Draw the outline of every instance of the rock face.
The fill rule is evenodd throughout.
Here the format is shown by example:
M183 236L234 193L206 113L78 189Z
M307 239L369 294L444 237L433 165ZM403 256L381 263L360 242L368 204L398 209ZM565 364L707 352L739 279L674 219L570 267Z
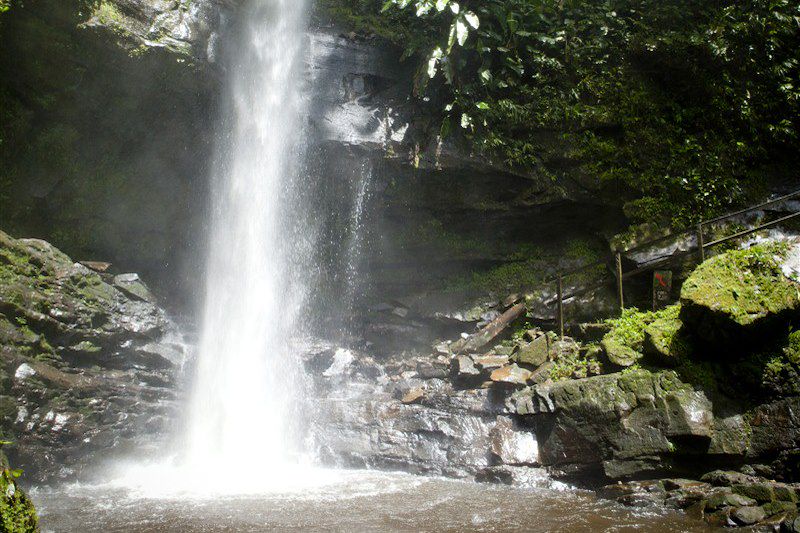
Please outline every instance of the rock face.
M623 479L648 473L655 474L677 467L681 456L706 454L714 435L714 419L712 404L702 391L696 391L671 372L653 373L642 370L539 385L516 393L509 402L513 413L536 419L543 465L559 467L572 474L591 475L601 469L604 476L611 479Z
M535 436L528 428L520 427L506 414L501 395L492 389L457 390L447 380L416 370L446 366L437 357L409 361L402 358L378 361L361 352L353 352L348 366L335 374L325 372L325 367L336 366L336 349L324 347L308 355L307 366L315 377L314 398L316 426L313 432L321 456L329 463L346 466L397 469L416 473L466 478L487 477L511 481L548 483L544 472L536 468L540 459Z
M0 40L5 51L0 58L0 118L3 147L0 153L4 194L0 198L0 226L11 233L42 236L75 256L109 258L113 263L124 264L172 288L172 298L190 295L191 270L201 249L194 237L204 211L217 99L222 80L219 59L223 30L234 14L237 2L224 0L167 1L163 0L115 0L64 2L57 0L44 0L17 4L0 19Z
M221 18L225 12L240 2L236 0L202 0L190 2L178 2L162 0L101 0L92 7L89 17L84 23L86 27L103 29L112 33L120 45L131 50L146 48L163 48L172 53L190 57L199 62L215 62L218 32L222 24Z
M12 238L0 231L0 427L5 438L16 442L11 457L31 476L42 478L55 476L70 477L82 469L92 453L135 442L133 437L149 439L152 443L172 409L174 369L183 359L183 345L166 340L174 327L153 300L145 285L134 275L99 274L76 262L45 241Z

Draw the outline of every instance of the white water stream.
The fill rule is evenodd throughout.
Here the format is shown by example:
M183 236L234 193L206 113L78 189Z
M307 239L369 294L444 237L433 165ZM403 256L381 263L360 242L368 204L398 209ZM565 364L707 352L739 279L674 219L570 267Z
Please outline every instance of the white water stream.
M301 368L288 347L307 288L303 281L309 268L311 235L303 234L298 193L302 169L302 123L305 101L301 90L306 38L306 2L302 0L261 0L249 3L229 77L229 137L220 143L219 166L212 189L213 212L207 271L205 305L196 374L189 413L185 458L188 472L207 473L210 465L219 465L243 478L232 481L239 485L276 483L281 471L300 461L302 426L298 399L301 395Z

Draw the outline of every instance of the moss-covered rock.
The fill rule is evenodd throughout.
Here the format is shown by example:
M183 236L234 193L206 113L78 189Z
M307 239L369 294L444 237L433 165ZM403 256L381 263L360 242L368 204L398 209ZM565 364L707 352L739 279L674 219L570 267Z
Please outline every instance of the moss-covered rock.
M729 353L741 353L744 348L762 344L800 318L800 285L785 274L791 271L786 258L793 254L786 244L765 244L742 250L734 250L711 258L697 268L684 283L681 293L681 320L698 341Z
M714 417L710 402L704 393L681 381L673 371L653 372L645 370L627 370L620 373L540 385L515 393L508 404L512 411L524 416L545 415L547 419L538 435L541 458L544 465L597 465L609 478L632 477L666 468L677 452L701 454L706 452L713 433Z
M550 341L548 335L539 335L530 342L521 344L518 350L514 355L514 359L519 363L536 368L543 364L548 360L550 351Z
M611 329L602 339L601 344L609 360L614 364L621 367L630 367L642 358L646 349L647 332L650 327L650 335L651 351L656 355L660 355L660 350L664 350L668 354L675 338L672 330L681 327L676 322L679 312L679 306L671 306L656 312L639 311L635 308L625 309L620 318L612 319L607 321ZM672 359L673 353L664 358Z
M96 450L116 445L124 420L143 424L148 416L137 422L138 414L155 412L172 382L175 363L182 357L181 348L162 342L165 334L172 327L164 311L155 305L149 292L137 277L134 281L149 301L115 285L111 274L99 274L78 263L47 242L33 239L15 239L0 231L0 434L17 441L19 462L33 478L40 480L54 474L69 475L75 462L86 460Z
M691 355L691 346L683 330L683 324L679 317L680 306L673 306L664 311L661 316L655 320L645 328L645 336L643 349L645 354L656 364L669 367L677 366L681 360Z

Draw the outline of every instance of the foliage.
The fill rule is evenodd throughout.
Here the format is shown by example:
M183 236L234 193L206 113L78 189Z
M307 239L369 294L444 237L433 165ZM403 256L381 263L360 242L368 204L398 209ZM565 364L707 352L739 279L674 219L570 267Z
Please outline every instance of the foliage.
M622 315L618 318L609 319L605 321L611 328L603 340L612 339L617 343L628 347L638 352L642 351L645 338L645 331L648 326L658 320L664 320L677 318L680 312L680 305L674 305L658 311L641 311L636 308L627 308L622 311Z
M0 452L2 467L0 474L0 522L3 532L14 533L33 533L39 531L38 518L35 509L31 500L16 484L23 471L16 469L11 469L5 456ZM0 447L11 444L9 441L0 441Z
M11 4L10 0L0 0L0 14L9 10L11 6Z
M576 0L489 0L459 4L446 0L391 0L383 6L390 12L411 7L425 26L426 48L417 40L407 46L407 53L419 56L418 94L441 95L441 134L446 135L460 127L477 149L516 169L537 171L554 179L564 176L578 177L612 189L626 202L626 213L635 220L669 219L681 224L724 209L758 192L775 162L797 161L792 147L800 138L800 5L790 0L759 0L707 2L703 0L605 0L587 3Z
M549 376L554 381L559 381L569 379L580 379L595 375L603 374L603 367L601 362L598 357L602 350L597 345L591 344L579 352L563 351L555 358Z
M761 386L769 393L781 396L800 395L800 331L794 331L788 335L785 346L780 349L777 354L767 358L767 360L763 367Z

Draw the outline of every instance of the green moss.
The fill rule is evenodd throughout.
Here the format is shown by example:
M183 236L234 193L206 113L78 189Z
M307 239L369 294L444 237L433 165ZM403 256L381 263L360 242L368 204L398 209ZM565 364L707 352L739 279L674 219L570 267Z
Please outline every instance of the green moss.
M695 361L685 358L680 360L675 370L683 381L696 385L709 392L718 390L718 381L723 371L718 365L708 361Z
M0 474L0 521L2 525L2 531L6 533L35 533L39 531L38 517L33 503L27 495L17 484L22 471L10 469L5 455L0 452L2 467Z
M687 358L691 355L692 347L679 317L680 305L675 305L667 308L650 324L645 329L645 336L644 349L645 355L651 356L655 363L673 367L681 360Z
M442 253L453 259L467 257L492 255L492 249L490 243L456 233L447 229L441 220L430 218L411 227L400 235L398 242L404 249L435 248L438 253Z
M676 319L680 311L680 307L676 305L655 312L641 311L635 308L631 308L623 310L622 316L615 319L610 319L605 322L612 328L604 337L601 343L609 359L614 364L625 367L630 366L643 357L646 334L646 328L658 320L661 324Z
M800 308L800 293L796 285L785 278L781 270L781 263L788 249L786 244L778 243L755 246L744 250L735 250L713 257L698 267L682 286L681 301L695 309L699 308L709 310L741 326L749 325L769 315L778 315L792 309Z
M580 379L595 375L603 374L603 365L599 358L602 351L598 345L593 344L589 344L579 351L573 350L567 350L555 351L554 355L553 364L550 373L550 378L554 381L558 381L570 379Z
M123 15L115 5L105 0L101 0L97 5L93 13L93 17L102 24L107 25L122 25L125 19Z
M800 395L800 331L794 331L787 336L784 346L772 353L761 354L752 357L750 366L755 375L760 377L760 383L755 384L761 386L766 394L776 396L783 396Z
M475 272L467 276L462 276L451 281L448 288L452 290L469 289L476 292L487 292L495 294L506 294L517 291L530 289L541 284L546 279L546 272L538 262L526 262L507 263L487 271Z

